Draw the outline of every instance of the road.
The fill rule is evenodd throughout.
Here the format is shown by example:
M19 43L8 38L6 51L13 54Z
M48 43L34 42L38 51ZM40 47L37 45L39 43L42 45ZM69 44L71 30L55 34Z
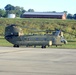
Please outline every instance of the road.
M38 48L21 48L5 47L0 47L0 75L76 75L76 49L56 49L48 48L44 49Z

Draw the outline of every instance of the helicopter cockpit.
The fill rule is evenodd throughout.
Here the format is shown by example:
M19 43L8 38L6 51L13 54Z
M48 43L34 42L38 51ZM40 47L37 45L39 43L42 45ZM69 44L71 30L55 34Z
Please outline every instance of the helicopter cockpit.
M63 32L60 30L55 30L57 31L53 32L53 35L56 36L63 37Z

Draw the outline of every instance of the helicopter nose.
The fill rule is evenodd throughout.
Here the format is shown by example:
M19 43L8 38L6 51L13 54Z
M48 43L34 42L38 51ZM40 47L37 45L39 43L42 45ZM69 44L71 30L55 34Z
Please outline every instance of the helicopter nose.
M64 44L67 44L67 40L64 40Z
M60 41L65 44L69 43L66 41L68 40L63 39Z

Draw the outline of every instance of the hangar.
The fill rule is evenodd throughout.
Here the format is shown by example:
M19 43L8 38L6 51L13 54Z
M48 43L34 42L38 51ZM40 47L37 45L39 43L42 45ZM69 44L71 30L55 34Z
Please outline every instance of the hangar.
M66 19L66 14L63 12L26 12L22 14L22 18L45 18L58 19Z

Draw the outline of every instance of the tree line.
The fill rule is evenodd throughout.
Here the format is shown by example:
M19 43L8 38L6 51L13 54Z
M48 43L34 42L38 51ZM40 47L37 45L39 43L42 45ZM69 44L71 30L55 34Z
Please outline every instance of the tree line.
M76 12L74 15L70 13L67 15L67 19L76 19Z
M8 4L3 8L5 9L0 9L0 17L7 17L8 14L16 14L16 17L20 17L23 13L28 11L29 12L35 12L34 9L28 9L27 11L22 7L18 6L14 6L10 4ZM76 13L74 14L69 13L68 15L67 12L68 11L65 11L63 12L67 14L67 18L68 19L76 19ZM53 11L51 12L55 12L57 11Z
M10 4L8 4L3 8L5 9L0 9L0 17L7 17L8 14L16 14L17 17L19 17L25 12L27 11L22 7L18 6L14 6ZM34 10L32 9L28 9L28 12L34 12Z

